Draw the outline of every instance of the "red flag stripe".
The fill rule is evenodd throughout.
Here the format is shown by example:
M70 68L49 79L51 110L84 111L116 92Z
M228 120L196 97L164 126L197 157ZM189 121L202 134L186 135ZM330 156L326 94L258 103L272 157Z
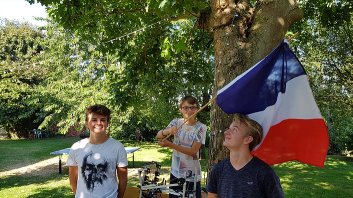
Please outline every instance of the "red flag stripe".
M311 164L316 166L323 167L327 152L327 149L329 145L327 129L325 122L321 119L311 119L307 120L295 119L289 119L283 121L280 123L271 127L266 137L260 146L252 153L257 156L269 164L275 164L288 161L295 160L305 163Z

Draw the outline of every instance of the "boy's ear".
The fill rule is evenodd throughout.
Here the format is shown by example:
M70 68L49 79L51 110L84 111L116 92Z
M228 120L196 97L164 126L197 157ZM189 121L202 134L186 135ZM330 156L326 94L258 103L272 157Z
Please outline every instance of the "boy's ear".
M250 136L245 137L244 142L245 140L245 144L249 144L253 141L253 137L249 135Z

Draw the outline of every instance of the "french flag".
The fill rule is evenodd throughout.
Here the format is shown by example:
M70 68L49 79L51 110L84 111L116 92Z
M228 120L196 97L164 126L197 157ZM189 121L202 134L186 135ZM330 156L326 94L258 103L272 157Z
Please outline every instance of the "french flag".
M252 154L258 157L270 165L296 160L300 162L320 167L324 166L329 144L328 130L315 101L304 69L299 61L289 47L287 42L285 40L267 56L255 65L236 78L222 89L218 91L216 100L219 107L228 114L239 113L247 115L262 125L264 133L262 141L259 146L254 149Z

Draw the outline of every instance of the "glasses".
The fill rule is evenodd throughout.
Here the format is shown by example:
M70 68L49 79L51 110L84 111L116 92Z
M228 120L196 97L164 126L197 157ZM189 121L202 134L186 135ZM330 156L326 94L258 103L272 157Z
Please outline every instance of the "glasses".
M181 109L185 111L192 110L192 111L197 109L197 107L195 106L184 106L180 108L183 108Z

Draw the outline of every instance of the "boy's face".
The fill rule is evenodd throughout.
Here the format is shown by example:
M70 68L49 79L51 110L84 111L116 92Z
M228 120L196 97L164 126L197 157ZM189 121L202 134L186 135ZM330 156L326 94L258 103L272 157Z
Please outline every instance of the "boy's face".
M188 118L194 114L198 109L197 105L195 104L191 104L186 101L182 103L179 110L180 110L180 111L183 116L183 118L187 119Z
M223 145L229 149L232 148L239 148L243 146L244 145L248 144L252 141L252 137L247 133L247 129L246 125L238 121L233 121L230 126L224 133L224 140Z
M108 120L106 116L101 115L93 113L89 114L88 114L87 120L86 122L86 126L90 131L90 133L98 133L96 134L102 133L106 133L107 128L109 123L108 124Z

